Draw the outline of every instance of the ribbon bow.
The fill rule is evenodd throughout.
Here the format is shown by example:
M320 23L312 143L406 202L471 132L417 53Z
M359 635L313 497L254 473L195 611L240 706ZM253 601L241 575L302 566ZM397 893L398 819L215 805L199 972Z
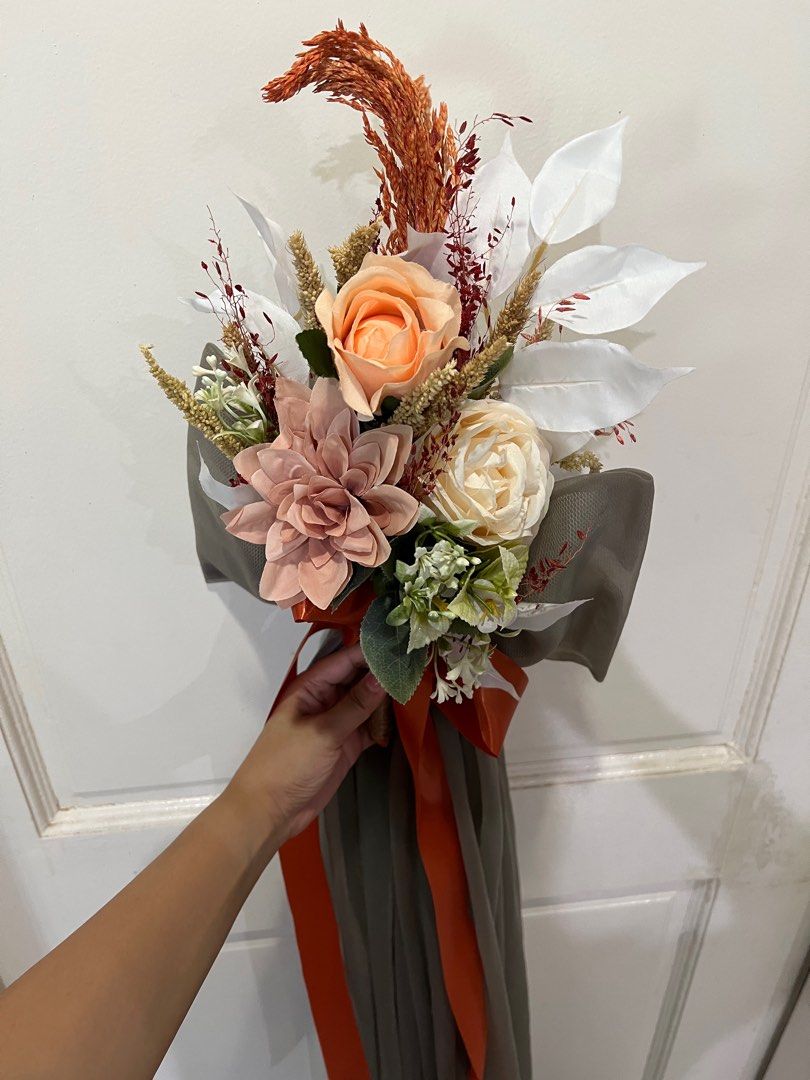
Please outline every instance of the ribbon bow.
M393 702L397 728L413 776L417 840L433 900L442 969L449 1003L469 1060L471 1079L484 1080L487 1036L486 998L482 965L470 909L467 880L450 791L430 704L436 678L430 665L408 703ZM344 972L339 933L322 858L317 820L280 849L281 863L311 1008L330 1080L363 1080L369 1073ZM479 688L471 699L441 705L442 714L476 747L494 756L499 755L517 700L499 688ZM301 644L322 629L341 629L344 645L358 641L360 623L373 595L369 587L352 592L336 611L323 611L305 601L293 607L294 620L312 624ZM495 668L513 687L519 698L528 681L523 670L496 649L491 658ZM298 649L277 697L278 703L297 674Z

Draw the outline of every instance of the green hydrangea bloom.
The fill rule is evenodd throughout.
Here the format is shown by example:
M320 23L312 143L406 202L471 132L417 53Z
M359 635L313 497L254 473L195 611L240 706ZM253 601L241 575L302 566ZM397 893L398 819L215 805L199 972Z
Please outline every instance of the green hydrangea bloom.
M465 579L456 596L448 606L450 614L485 633L490 633L499 627L512 621L517 613L516 594L528 562L528 548L523 545L500 545L487 551L472 574Z
M451 538L438 539L432 546L417 546L414 553L414 562L410 564L398 560L395 567L395 578L400 584L401 603L389 615L387 620L390 625L410 624L408 651L427 645L448 631L455 615L449 611L448 602L457 596L464 580L480 560Z
M397 626L409 624L409 651L432 643L452 629L455 634L476 631L486 634L512 621L517 611L516 594L528 562L528 550L524 545L510 544L472 549L460 540L451 526L429 518L418 537L412 563L397 560L394 576L400 587L400 604L387 616L389 624Z

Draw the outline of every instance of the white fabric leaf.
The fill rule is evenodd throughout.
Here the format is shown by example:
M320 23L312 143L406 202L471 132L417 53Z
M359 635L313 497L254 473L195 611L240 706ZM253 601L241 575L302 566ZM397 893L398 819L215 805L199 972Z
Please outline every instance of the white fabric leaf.
M585 603L589 602L589 598L557 604L551 603L519 603L518 608L518 616L510 625L510 630L520 630L543 631L571 613Z
M476 683L477 687L488 689L496 689L506 692L516 700L520 700L520 696L511 682L500 674L491 662L488 669L480 676Z
M549 444L551 448L551 462L557 462L583 448L594 437L592 431L555 432L551 431L543 431L543 437Z
M491 276L490 295L494 297L506 292L517 279L530 252L529 217L531 182L515 158L508 133L498 155L480 167L475 175L472 190L476 200L473 215L475 230L469 242L470 249L480 256L486 256L488 272ZM494 245L490 250L490 239Z
M692 370L686 367L659 369L640 363L624 347L603 339L586 340L567 343L543 342L528 345L518 353L500 375L501 397L527 411L542 432L582 432L612 426L634 416L643 410L666 384Z
M279 224L266 217L259 209L236 193L234 194L250 217L258 232L271 265L273 276L281 303L292 316L299 312L300 304L298 297L297 280L291 255L287 246L287 241Z
M261 344L270 358L276 356L275 363L281 375L299 382L307 382L309 375L308 363L302 355L295 339L300 330L298 323L289 313L272 300L246 289L240 298L245 312L245 327L249 332L257 334ZM225 315L227 310L224 297L220 290L216 290L204 298L197 296L180 300L196 310L208 314ZM270 317L270 324L264 316Z
M706 265L702 262L678 262L636 244L618 248L605 245L591 245L573 252L554 263L543 275L533 298L542 315L568 328L583 334L603 334L634 325L679 281Z
M446 283L454 284L448 264L446 246L449 237L443 232L422 233L408 226L407 231L407 250L401 255L403 259L417 263L422 266L435 278Z
M600 222L615 205L622 174L622 137L627 117L610 126L581 136L568 143L549 157L536 177L531 190L531 225L539 241L550 245L565 241Z
M254 489L245 483L233 487L217 480L213 477L200 452L200 466L199 479L200 487L207 496L226 510L232 510L260 500L260 497Z

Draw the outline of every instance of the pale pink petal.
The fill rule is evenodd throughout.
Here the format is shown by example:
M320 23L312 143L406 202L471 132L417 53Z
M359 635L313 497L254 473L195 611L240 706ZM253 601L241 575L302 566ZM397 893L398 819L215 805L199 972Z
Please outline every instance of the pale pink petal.
M398 479L403 469L409 453L412 436L412 429L403 425L392 425L376 429L361 434L355 442L350 457L350 466L362 459L358 452L372 446L379 448L376 483L390 482L390 478L394 476Z
M311 563L317 569L322 567L328 563L333 557L335 548L330 541L311 539L308 542L307 561Z
M300 586L298 568L299 563L298 552L294 551L279 561L267 561L260 580L259 594L262 599L276 603L282 608L288 608L305 598Z
M348 582L351 575L349 564L344 555L334 550L329 561L320 566L315 566L313 562L303 560L298 566L298 577L301 589L310 601L319 608L325 609Z
M286 520L300 532L305 537L314 537L323 538L326 534L326 530L324 525L307 520L306 516L308 509L306 502L296 501L291 504L286 512Z
M370 433L365 433L354 444L349 456L349 468L361 468L368 476L367 486L371 486L378 481L382 460L382 448L378 440L367 440L361 444L360 440Z
M349 534L340 542L341 549L348 552L354 551L350 558L361 565L372 567L381 565L388 557L390 553L390 544L374 520L370 519L365 529L360 531L360 535ZM366 541L369 534L371 538L371 545Z
M415 523L419 510L419 503L413 496L399 488L389 485L380 485L365 495L363 501L370 515L386 535L395 536L407 532Z
M376 470L374 466L367 464L353 465L340 477L341 482L348 491L355 495L360 496L372 485Z
M224 513L221 517L227 531L240 539L250 543L259 544L264 544L269 530L276 518L276 513L274 509L263 502L254 502Z
M349 450L345 441L338 433L330 432L319 447L319 455L322 466L332 477L340 478L347 468L349 461ZM344 410L347 414L350 410Z
M278 521L272 525L267 534L265 546L265 556L268 561L277 561L284 558L292 551L305 542L306 538L286 522Z
M349 511L346 522L345 532L351 533L368 525L370 519L370 515L362 503L353 497L350 497L349 504Z
M306 479L315 474L315 469L306 459L303 455L293 450L274 446L262 450L259 456L262 471L266 473L272 484L278 484L291 479Z
M351 561L356 562L363 558L376 558L377 544L375 535L367 527L357 532L346 535L336 542L338 547Z
M309 430L313 439L318 442L324 439L333 420L342 412L348 409L337 381L329 378L318 378L312 390L308 420ZM352 436L356 435L356 420L349 411L349 424L352 429Z
M302 429L306 417L310 394L309 388L301 383L278 376L275 383L275 392L274 403L278 417L280 430L289 429L296 431Z
M409 425L395 424L388 424L383 430L388 434L396 434L398 442L394 461L388 474L381 477L381 483L395 484L400 480L411 452L413 437L413 430Z
M258 451L269 446L271 444L265 443L247 447L236 454L233 460L233 465L237 473L246 480L250 481L252 474L260 468L258 456Z

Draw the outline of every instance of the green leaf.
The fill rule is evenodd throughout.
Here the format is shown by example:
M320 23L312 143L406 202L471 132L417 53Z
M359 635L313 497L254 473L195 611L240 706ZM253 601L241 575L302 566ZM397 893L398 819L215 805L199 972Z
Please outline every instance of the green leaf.
M381 413L384 418L390 417L400 404L400 400L392 395L388 395L382 400L381 407Z
M449 613L456 618L461 620L470 626L476 626L481 620L481 618L484 613L480 604L475 602L468 594L466 590L461 590L449 604L448 609Z
M514 351L514 347L510 345L500 355L489 367L482 381L468 396L475 399L483 398L490 389L496 378L512 359Z
M337 378L337 374L331 349L328 344L325 332L318 328L313 328L302 331L296 335L296 341L301 352L307 361L312 372L317 376Z
M392 626L388 624L387 617L398 604L398 596L389 594L375 598L361 623L360 641L364 656L372 673L387 692L397 701L403 704L409 700L419 685L428 660L428 650L424 647L411 652L407 651L409 628L407 624Z

